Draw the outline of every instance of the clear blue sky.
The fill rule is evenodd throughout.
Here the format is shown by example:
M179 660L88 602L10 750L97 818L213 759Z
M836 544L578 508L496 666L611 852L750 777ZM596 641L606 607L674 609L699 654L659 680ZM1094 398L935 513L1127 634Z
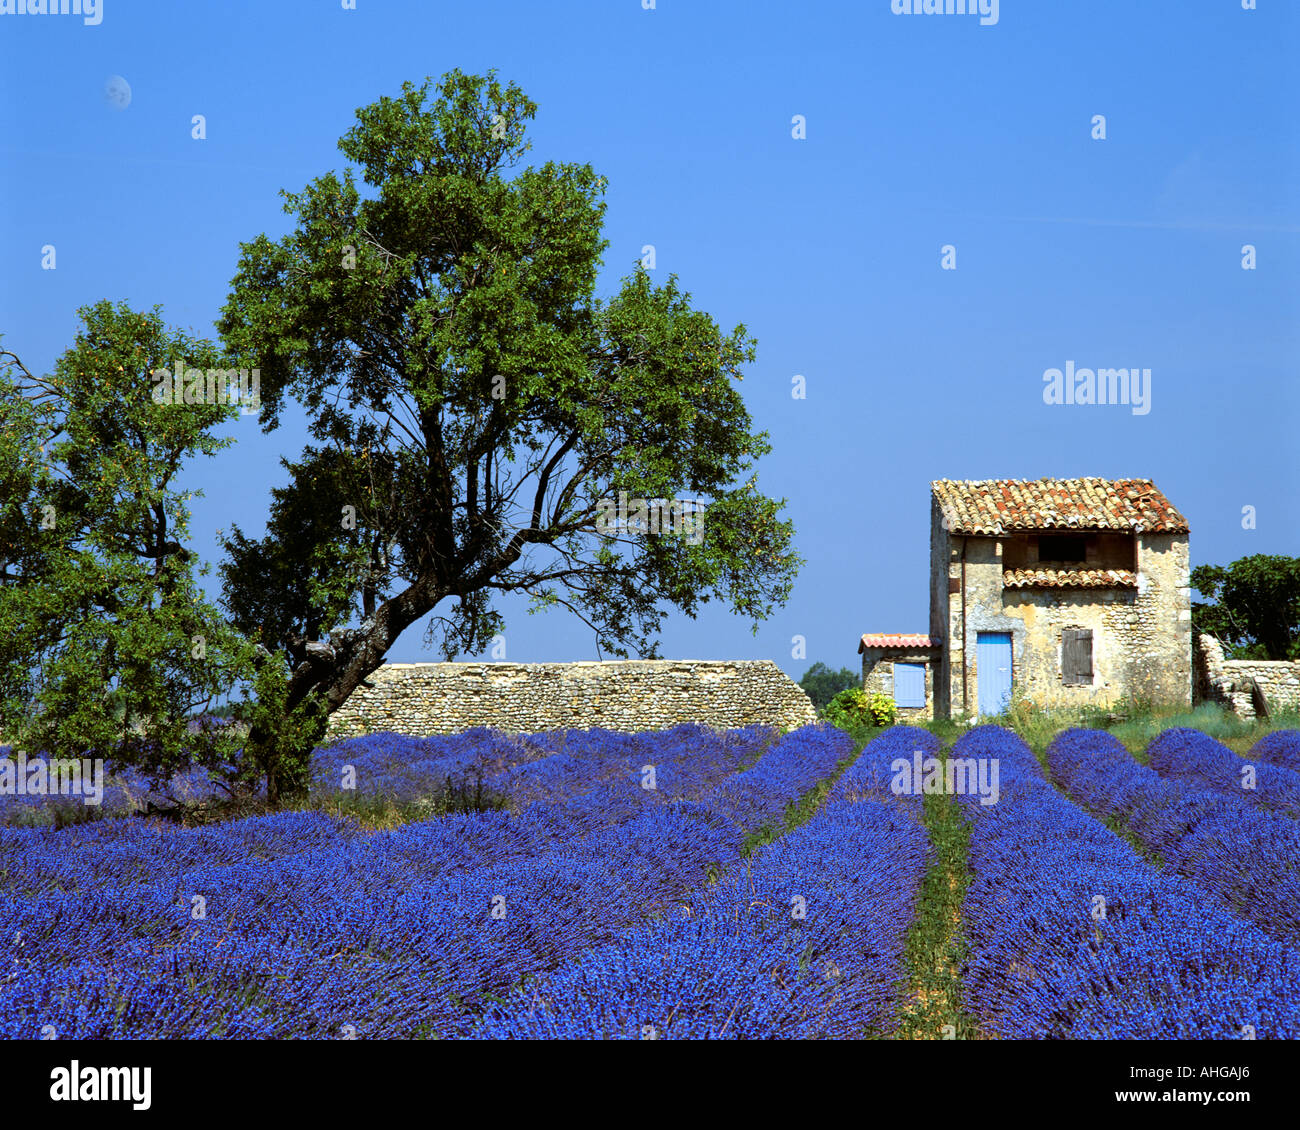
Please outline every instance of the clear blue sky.
M105 298L163 310L167 321L210 337L243 241L287 230L278 195L346 162L335 146L359 107L455 67L517 81L539 105L529 160L586 160L609 179L603 294L610 295L649 242L657 248L656 278L672 273L725 328L744 321L759 347L741 388L756 422L776 445L758 479L767 494L787 498L806 565L787 604L752 637L746 623L711 604L697 621L674 617L661 640L666 658L772 658L796 678L816 659L853 667L862 631L926 631L930 479L1099 475L1151 478L1190 519L1192 563L1223 563L1254 552L1299 554L1300 178L1297 174L1300 23L1295 0L1261 0L1255 12L1232 0L1001 0L998 23L981 27L977 17L893 15L889 0L829 0L801 5L753 0L656 0L469 0L459 3L310 0L104 0L98 26L75 16L0 15L0 333L35 371L48 370L76 333L76 307ZM299 414L267 436L250 416L233 425L237 445L188 469L182 485L202 489L192 523L199 551L216 561L215 529L235 523L260 534L280 455L296 455L307 437ZM1151 368L1151 408L1044 404L1043 372L1066 365ZM507 658L521 661L595 658L591 634L568 614L527 615L507 603ZM435 659L414 627L388 656L393 661ZM132 90L125 110L104 97L114 74ZM206 115L208 140L191 140L191 115ZM42 245L56 245L57 270L41 270ZM1257 246L1257 270L1240 268L1245 243ZM941 247L955 246L957 270L941 270ZM806 376L807 399L791 398L792 375ZM1091 138L1094 114L1106 115L1106 141ZM807 659L791 657L792 636L807 637ZM807 139L791 138L793 115L805 116ZM1256 529L1242 529L1242 506L1256 507Z

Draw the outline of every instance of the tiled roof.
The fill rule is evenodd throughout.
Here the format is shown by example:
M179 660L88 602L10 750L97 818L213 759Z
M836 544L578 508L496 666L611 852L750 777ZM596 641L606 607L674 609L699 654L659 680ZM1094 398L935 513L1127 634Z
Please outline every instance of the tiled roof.
M1061 568L1039 566L1033 569L1009 569L1003 571L1003 588L1043 587L1048 588L1072 587L1089 588L1118 587L1136 587L1137 581L1135 573L1126 570Z
M998 535L1013 531L1059 529L1086 529L1176 533L1188 533L1187 521L1149 479L1126 479L1078 478L1072 479L955 481L942 479L931 484L949 532L959 534Z
M869 648L929 648L938 646L938 642L928 635L912 634L863 634L858 650L859 654Z

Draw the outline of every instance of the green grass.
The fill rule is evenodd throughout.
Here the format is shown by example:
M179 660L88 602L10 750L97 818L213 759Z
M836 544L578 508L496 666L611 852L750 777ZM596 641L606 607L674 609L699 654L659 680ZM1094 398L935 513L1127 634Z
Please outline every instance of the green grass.
M900 1005L895 1039L972 1039L980 1036L974 1021L964 1008L961 973L969 950L962 923L962 906L970 879L968 861L970 826L954 795L934 794L923 797L924 821L935 853L920 886L917 917L907 935L905 955L911 990Z
M1246 755L1254 744L1267 733L1280 729L1300 729L1300 712L1274 712L1272 720L1267 722L1259 719L1246 720L1215 704L1206 703L1189 710L1165 710L1151 709L1138 713L1108 729L1144 764L1148 763L1146 747L1160 732L1173 727L1186 727L1196 729L1216 739L1240 755Z
M969 882L968 855L970 826L954 796L934 794L923 797L923 817L935 854L923 878L917 901L917 916L907 935L905 957L907 980L897 1016L897 1027L887 1036L897 1039L980 1039L974 1020L963 1010L961 974L968 948L961 922L961 909ZM840 726L854 739L855 749L830 780L810 792L786 817L790 827L811 815L841 772L855 761L866 744L889 727L882 726ZM940 756L946 760L948 746L967 729L955 720L935 720L924 725L946 743ZM776 838L779 832L754 837L755 847ZM881 1032L866 1032L865 1038L881 1038Z
M819 811L831 789L839 778L858 758L865 742L861 737L855 736L852 751L839 761L831 774L807 791L798 800L788 804L782 819L750 832L744 838L740 858L744 859L808 821Z
M1244 719L1218 704L1202 703L1194 707L1160 705L1149 702L1124 700L1105 708L1087 706L1072 709L1044 710L1025 700L1013 698L1012 704L1004 714L990 720L1014 730L1041 757L1054 737L1063 730L1078 727L1103 729L1111 733L1142 763L1147 763L1146 748L1159 733L1174 727L1186 727L1200 730L1243 755L1265 734L1278 729L1300 729L1300 711L1274 712L1272 720Z

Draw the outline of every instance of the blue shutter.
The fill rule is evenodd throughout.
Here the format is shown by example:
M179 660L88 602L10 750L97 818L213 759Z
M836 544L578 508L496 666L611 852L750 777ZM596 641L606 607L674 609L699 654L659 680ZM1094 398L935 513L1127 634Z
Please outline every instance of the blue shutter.
M925 665L895 662L893 666L894 682L894 699L896 706L910 708L924 708L926 704L925 693Z
M981 716L999 714L1009 704L1012 685L1012 642L1010 632L978 632L976 653L978 710Z

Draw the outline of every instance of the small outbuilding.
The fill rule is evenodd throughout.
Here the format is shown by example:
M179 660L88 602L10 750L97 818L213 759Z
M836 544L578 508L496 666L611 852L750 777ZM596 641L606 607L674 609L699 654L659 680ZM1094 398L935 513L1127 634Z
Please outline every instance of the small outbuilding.
M940 653L939 640L926 634L863 634L857 649L862 656L862 686L866 695L883 694L894 701L900 722L934 718L935 674Z

